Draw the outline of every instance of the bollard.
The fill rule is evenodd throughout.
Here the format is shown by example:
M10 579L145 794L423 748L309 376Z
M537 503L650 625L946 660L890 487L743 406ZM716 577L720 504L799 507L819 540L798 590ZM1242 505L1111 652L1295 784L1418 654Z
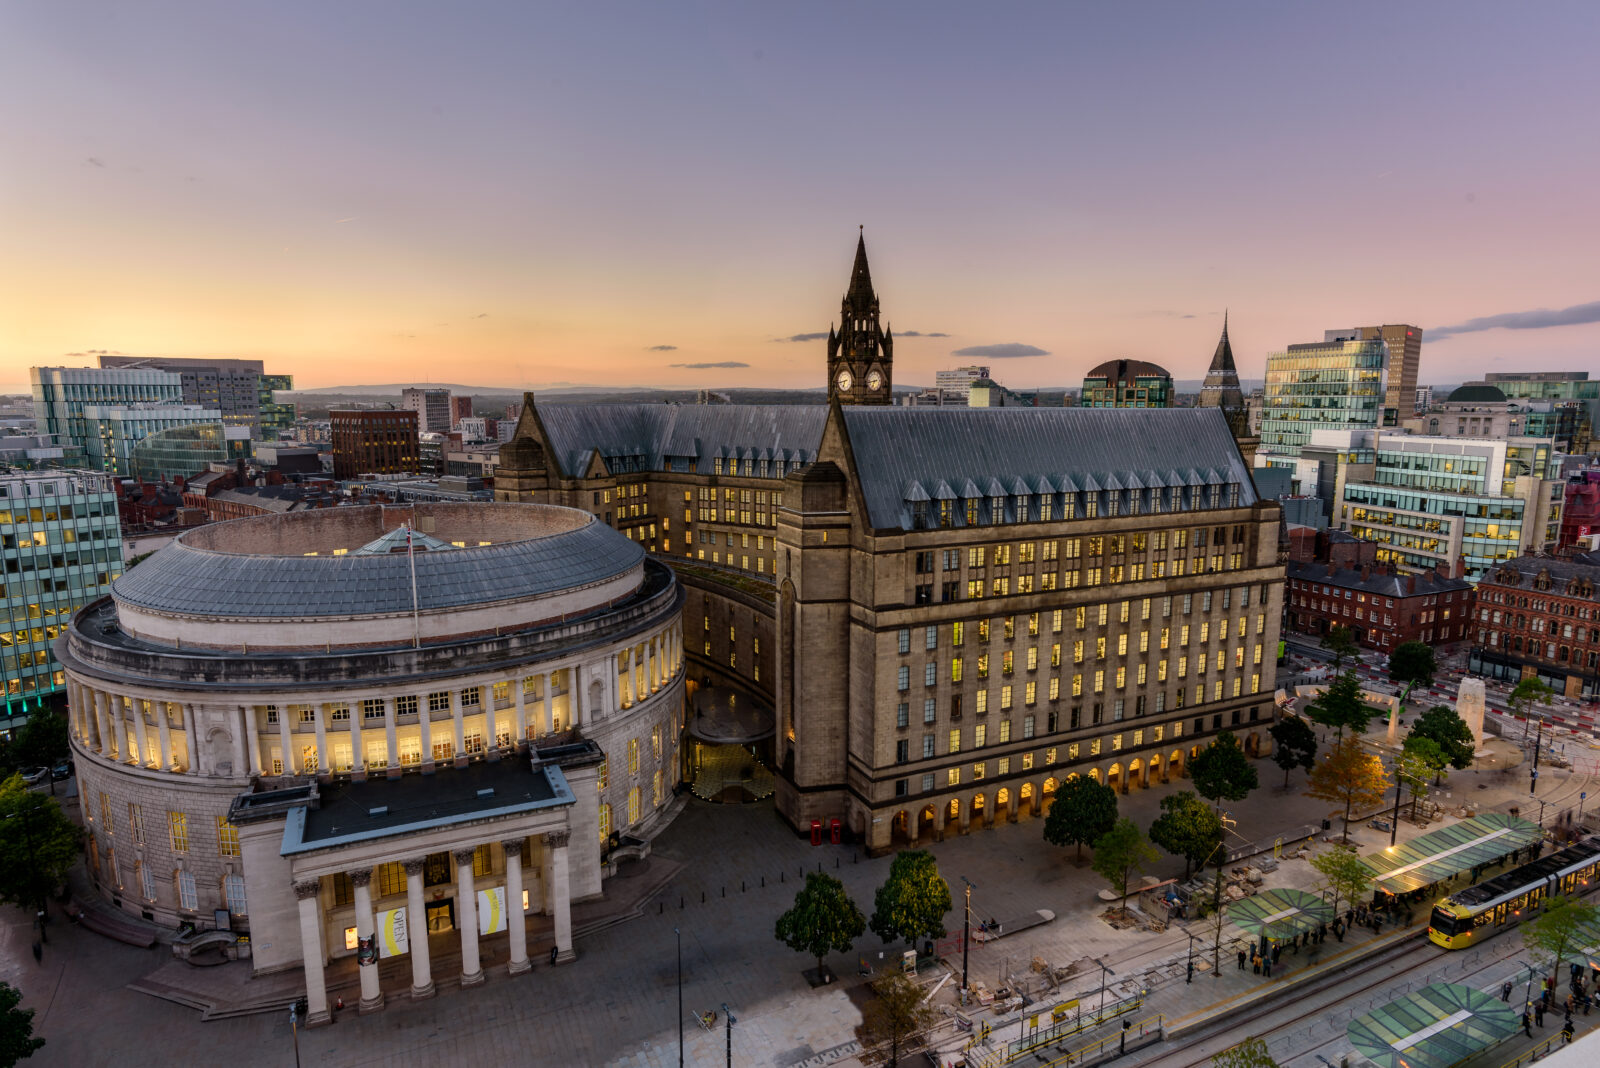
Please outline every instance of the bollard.
M786 882L786 872L780 872L780 882Z
M763 888L765 885L765 879L764 875L761 876L760 884Z
M721 895L724 899L726 896L726 887L725 885L721 887Z
M742 878L741 883L741 893L745 892L746 888L744 880Z
M836 863L836 871L840 866L840 858L836 857L835 859Z
M664 902L658 901L658 915L664 914Z
M680 895L680 911L685 907L685 899Z
M702 903L706 903L706 895L705 891L702 891Z

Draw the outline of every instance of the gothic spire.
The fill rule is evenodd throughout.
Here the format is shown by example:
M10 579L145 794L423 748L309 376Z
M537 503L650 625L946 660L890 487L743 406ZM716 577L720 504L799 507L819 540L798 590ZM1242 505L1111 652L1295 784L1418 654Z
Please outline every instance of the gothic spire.
M845 298L845 303L863 311L875 302L869 267L864 242L864 225L860 232L849 286Z
M1236 378L1237 373L1228 334L1228 314L1225 309L1225 317L1220 338L1208 371L1213 374L1222 373L1233 373Z
M1228 415L1229 422L1236 437L1245 436L1246 416L1245 403L1228 335L1228 318L1226 310L1223 327L1197 403L1201 407L1221 407Z

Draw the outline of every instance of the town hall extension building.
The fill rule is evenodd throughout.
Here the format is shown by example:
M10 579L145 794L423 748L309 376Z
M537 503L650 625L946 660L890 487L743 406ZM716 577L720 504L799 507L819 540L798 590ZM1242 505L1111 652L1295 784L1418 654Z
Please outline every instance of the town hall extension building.
M1279 548L1280 507L1258 498L1225 404L1185 409L981 409L893 407L893 339L873 288L864 243L859 241L839 324L828 333L826 406L549 405L527 396L514 438L501 448L495 499L582 507L674 568L685 590L682 633L691 704L682 773L690 780L716 742L740 744L770 763L779 814L799 831L838 826L876 850L1038 813L1066 775L1090 774L1123 790L1171 780L1216 731L1234 729L1252 752L1267 752L1284 574ZM746 710L735 732L720 712L730 703Z

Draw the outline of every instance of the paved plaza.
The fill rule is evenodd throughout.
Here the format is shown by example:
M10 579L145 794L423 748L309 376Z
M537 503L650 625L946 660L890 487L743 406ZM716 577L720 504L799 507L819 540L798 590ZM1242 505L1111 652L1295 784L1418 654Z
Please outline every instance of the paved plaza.
M820 867L840 877L866 913L891 858L869 859L849 846L812 846L783 827L769 803L725 807L694 800L656 841L652 861L672 877L649 894L639 915L579 933L577 962L552 968L541 959L532 974L510 979L498 967L483 987L462 991L442 982L437 998L416 1004L394 990L384 1011L364 1018L346 1008L333 1025L299 1034L304 1063L349 1064L525 1063L648 1066L677 1064L678 1002L675 926L681 931L686 1059L689 1064L721 1064L726 1037L721 1023L710 1033L696 1026L692 1013L729 1005L735 1013L734 1062L782 1067L853 1063L861 1012L851 997L862 956L875 968L889 965L903 945L885 946L869 932L851 953L829 959L840 984L813 991L800 973L813 962L773 939L773 922L790 903L805 871ZM42 965L33 962L27 918L8 908L0 932L0 976L20 986L48 1045L35 1063L171 1065L175 1050L225 1048L237 1066L293 1064L292 1038L286 1011L202 1023L196 1010L126 989L172 960L168 946L137 950L56 919ZM949 881L972 880L974 915L1010 919L1048 908L1056 921L971 950L971 976L993 986L1005 970L1023 972L1035 956L1059 966L1097 955L1118 973L1117 984L1181 960L1189 942L1180 924L1163 933L1114 929L1100 920L1102 879L1068 851L1042 842L1042 820L1026 820L929 846ZM1284 793L1281 771L1265 759L1257 764L1264 784L1243 803L1231 805L1240 837L1260 841L1321 820L1329 805L1302 796L1303 772ZM1180 975L1166 986L1167 1012L1197 1011L1259 984L1226 961L1222 980L1202 972L1187 991ZM1469 797L1483 809L1502 807L1527 791L1523 777L1476 771L1451 776L1452 804ZM1542 779L1541 794L1569 805L1590 781L1587 767ZM1168 786L1123 795L1121 812L1148 827ZM1268 885L1310 888L1315 874L1303 860L1285 860ZM1368 847L1387 844L1387 837L1359 823L1355 836ZM1182 874L1182 862L1165 857L1152 873L1161 878ZM248 987L242 963L212 970ZM1071 978L1064 989L1096 989L1097 978ZM1422 831L1402 822L1403 838ZM959 905L947 921L959 928Z

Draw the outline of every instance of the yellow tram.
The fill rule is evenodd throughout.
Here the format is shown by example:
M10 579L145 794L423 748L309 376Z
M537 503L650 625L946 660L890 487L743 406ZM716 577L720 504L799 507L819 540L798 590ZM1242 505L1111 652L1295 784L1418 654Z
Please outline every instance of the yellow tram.
M1540 908L1550 897L1583 894L1600 874L1600 838L1590 838L1448 896L1437 903L1430 916L1428 935L1433 942L1450 950L1470 946Z

